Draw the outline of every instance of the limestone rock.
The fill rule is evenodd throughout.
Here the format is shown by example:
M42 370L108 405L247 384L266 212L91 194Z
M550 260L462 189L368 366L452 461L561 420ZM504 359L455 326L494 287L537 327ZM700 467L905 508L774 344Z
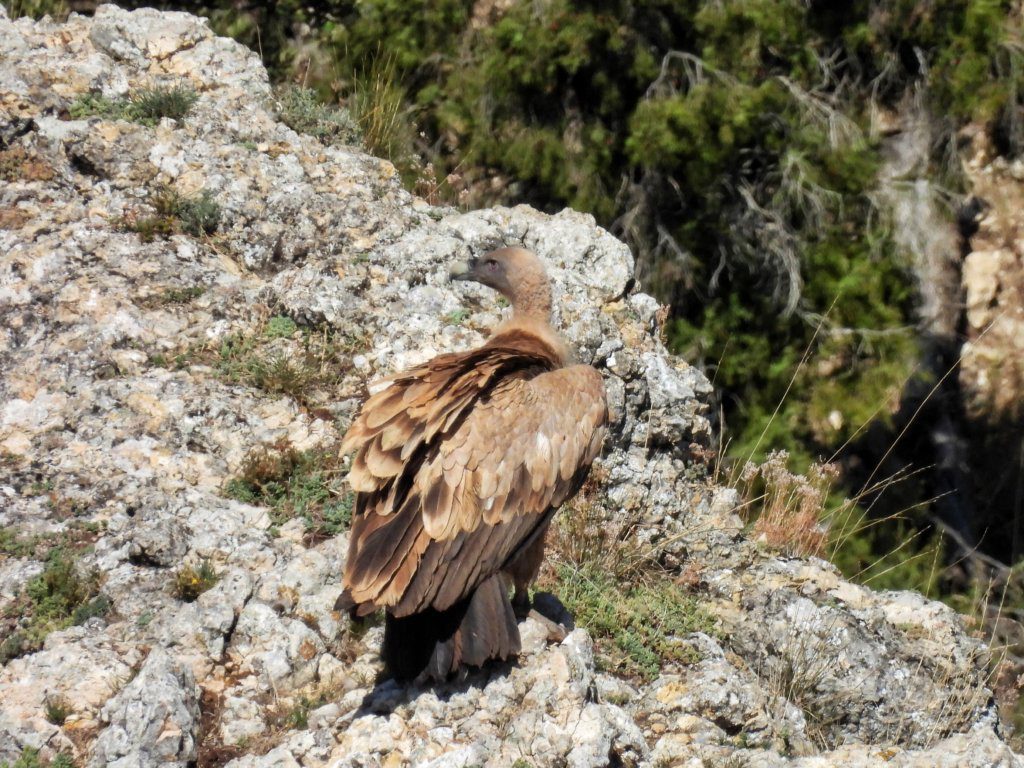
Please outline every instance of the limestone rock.
M183 768L196 759L199 722L198 690L190 671L182 667L163 651L155 648L149 655L135 678L103 707L101 717L110 724L101 732L94 745L91 765L118 768L157 766L179 766Z

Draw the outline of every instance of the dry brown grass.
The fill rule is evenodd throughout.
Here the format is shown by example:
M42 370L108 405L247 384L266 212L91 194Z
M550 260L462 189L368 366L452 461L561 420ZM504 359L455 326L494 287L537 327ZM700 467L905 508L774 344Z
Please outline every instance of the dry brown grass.
M756 512L752 532L753 538L776 550L792 556L825 556L830 532L826 519L828 496L839 474L839 468L832 464L813 463L806 474L797 474L788 469L788 452L776 451L769 454L765 462L759 465L747 462L739 477L739 487L746 500L745 507Z
M556 562L579 568L593 568L621 579L633 576L642 565L639 549L626 544L630 526L611 518L600 502L607 473L602 467L595 466L581 489L562 509L548 533L549 564Z

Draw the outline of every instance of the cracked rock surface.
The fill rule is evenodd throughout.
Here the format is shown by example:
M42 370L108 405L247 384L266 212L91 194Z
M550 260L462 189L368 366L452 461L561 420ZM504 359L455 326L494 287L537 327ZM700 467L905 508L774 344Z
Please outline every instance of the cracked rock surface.
M109 607L50 631L37 649L11 656L0 668L0 764L32 748L94 766L518 766L1024 766L1002 739L987 684L985 650L950 609L911 593L881 593L847 582L828 562L773 558L742 537L735 491L711 485L699 460L711 432L704 411L711 384L659 341L657 303L634 289L630 251L581 213L546 215L525 207L464 212L431 206L402 189L393 166L354 147L325 145L282 124L259 57L187 14L101 7L91 19L74 15L65 24L0 17L0 528L0 629L21 629L26 586L50 567L39 553L58 545L75 549L80 574L92 574ZM358 629L334 611L346 549L346 535L310 536L301 516L284 521L268 506L226 492L261 446L331 452L371 381L439 353L478 345L505 311L485 288L446 283L449 262L502 245L525 245L546 260L556 287L556 319L578 358L602 370L614 412L611 433L596 474L608 526L628 531L670 568L688 568L697 598L718 618L718 633L679 637L693 661L665 663L653 680L636 680L599 664L586 625L556 643L535 619L522 622L523 654L517 665L488 669L431 690L378 681L380 628ZM328 384L311 378L301 395L256 383L254 373L224 368L224 351L240 339L258 340L266 360L301 354L300 341L318 332L340 340L340 374ZM70 120L70 106L88 94L116 100L147 86L183 84L199 95L188 116L148 126L104 116ZM202 238L175 230L146 242L125 224L144 215L161 187L187 197L206 191L221 208L217 231ZM186 601L180 584L185 568L214 570L215 584ZM271 318L289 317L295 327L273 336L264 331Z

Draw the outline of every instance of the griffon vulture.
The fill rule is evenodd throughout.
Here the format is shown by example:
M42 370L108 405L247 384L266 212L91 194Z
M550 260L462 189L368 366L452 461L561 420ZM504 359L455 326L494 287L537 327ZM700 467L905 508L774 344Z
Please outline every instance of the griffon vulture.
M386 620L382 654L388 673L396 677L443 680L458 669L518 655L520 641L514 608L529 608L528 590L542 562L545 532L556 509L579 489L603 442L608 414L602 377L591 365L571 365L566 347L550 324L551 289L540 258L522 248L505 248L451 267L451 280L475 280L500 292L512 304L512 317L498 326L483 346L466 352L445 354L390 378L390 385L369 398L343 439L342 453L355 452L348 478L356 497L342 594L336 606L357 618L384 608ZM513 603L508 596L509 580L514 588Z

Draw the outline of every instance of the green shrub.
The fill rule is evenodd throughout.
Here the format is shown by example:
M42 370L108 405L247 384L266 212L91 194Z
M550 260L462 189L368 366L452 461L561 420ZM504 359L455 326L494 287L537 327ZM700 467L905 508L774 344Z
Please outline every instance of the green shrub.
M70 755L63 753L58 754L48 762L44 762L40 756L39 750L31 747L26 747L22 751L18 758L13 764L6 762L0 763L0 768L75 768L75 763L73 759Z
M359 126L347 110L322 103L314 90L290 85L279 89L276 95L277 101L277 114L280 120L297 132L313 136L325 144L337 144L348 145L360 143L361 135Z
M23 536L19 530L12 526L0 528L0 553L14 557L26 557L31 555L34 551L38 542L36 536Z
M60 726L64 724L67 718L71 714L72 709L64 699L60 697L47 697L45 704L45 716L48 722Z
M160 297L159 303L164 304L186 304L202 296L205 292L206 288L202 286L186 286L188 287L170 288L164 291Z
M176 215L183 230L187 233L194 236L208 235L215 232L220 222L221 210L209 191L205 190L198 195L180 199Z
M153 126L165 117L180 121L186 117L198 99L198 95L194 89L186 85L176 85L174 86L158 86L142 89L133 93L129 98L128 113L131 120Z
M62 549L54 549L49 553L44 571L26 584L26 593L35 605L35 618L70 623L73 612L91 599L96 590L96 575L82 575L79 571L77 562L72 554Z
M298 329L298 325L290 318L286 316L274 316L269 319L264 330L264 335L270 338L279 338L292 336Z
M0 764L0 768L41 768L42 764L39 755L39 750L31 747L25 747L22 751L17 760L12 764L7 763L6 761Z
M127 101L119 99L110 99L99 94L90 93L78 97L69 107L69 113L72 119L78 120L93 117L99 117L112 120L121 119L127 119Z

